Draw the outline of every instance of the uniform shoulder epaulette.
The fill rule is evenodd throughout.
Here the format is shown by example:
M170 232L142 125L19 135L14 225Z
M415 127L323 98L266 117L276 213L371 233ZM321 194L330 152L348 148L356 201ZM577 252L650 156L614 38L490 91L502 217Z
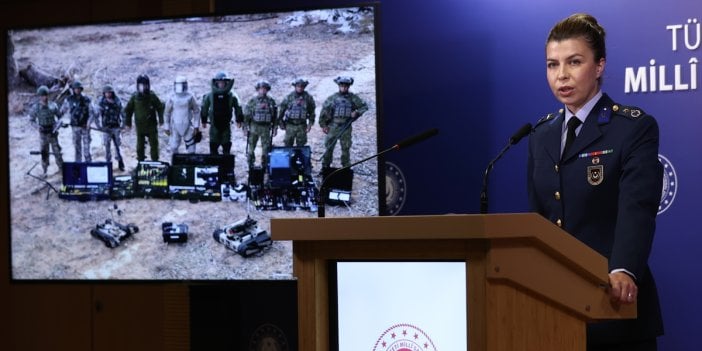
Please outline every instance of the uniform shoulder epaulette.
M534 128L539 125L548 121L550 121L557 117L560 114L558 113L550 113L542 117L534 124Z
M620 115L626 117L630 119L636 119L646 114L642 109L634 106L627 106L618 104L614 104L611 109L615 114Z

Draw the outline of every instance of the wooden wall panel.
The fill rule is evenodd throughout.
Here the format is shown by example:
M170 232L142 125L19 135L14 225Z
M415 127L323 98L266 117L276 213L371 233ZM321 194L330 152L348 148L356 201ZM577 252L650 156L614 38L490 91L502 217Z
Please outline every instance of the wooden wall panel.
M0 222L5 226L0 229L0 339L0 347L4 350L90 350L143 349L146 344L153 350L170 350L187 349L187 334L189 318L187 307L187 286L149 285L132 284L34 283L10 283L9 270L9 210L7 201L0 201ZM20 1L0 1L0 28L45 26L139 19L148 17L202 15L210 12L214 7L214 0L173 0L151 1L127 0L114 1L82 0L59 1L55 0L24 0ZM8 175L7 142L0 142L0 174ZM0 72L0 106L6 106L6 71L4 63ZM0 135L7 135L7 125L0 122ZM2 56L6 53L6 41L2 38L0 44ZM8 180L6 176L1 194L7 196ZM7 119L6 108L0 107L0 118ZM101 305L102 311L95 312L96 303Z

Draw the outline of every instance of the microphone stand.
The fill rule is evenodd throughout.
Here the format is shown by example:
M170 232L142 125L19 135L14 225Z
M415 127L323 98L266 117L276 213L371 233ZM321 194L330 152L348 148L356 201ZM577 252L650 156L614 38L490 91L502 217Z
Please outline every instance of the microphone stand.
M480 214L488 214L488 179L489 174L493 168L495 163L500 159L513 144L509 143L503 148L496 158L491 161L488 165L484 173L481 192L480 197Z
M484 173L482 187L480 197L480 214L488 214L488 176L490 172L493 168L495 163L508 151L510 147L516 144L524 137L529 134L532 130L532 126L529 122L520 128L515 134L510 137L508 143L501 151L488 165Z

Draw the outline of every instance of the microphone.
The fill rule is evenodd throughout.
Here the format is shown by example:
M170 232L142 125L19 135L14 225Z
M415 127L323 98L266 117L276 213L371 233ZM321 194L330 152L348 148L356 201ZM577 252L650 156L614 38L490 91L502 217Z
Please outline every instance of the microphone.
M405 148L425 140L439 133L437 128L433 128L424 132L399 142L393 146L393 148L400 149Z
M532 125L530 123L526 123L528 124L523 125L515 134L510 137L509 142L512 146L516 144L524 137L530 133L532 129Z
M488 178L489 174L493 168L495 163L502 157L511 146L517 144L519 141L530 133L532 129L532 125L528 122L515 132L509 139L508 143L501 151L488 165L484 173L482 187L480 197L480 214L488 214Z
M326 176L322 181L320 188L318 207L318 217L321 218L325 217L325 206L324 204L326 199L325 186L326 182L341 172L349 169L359 164L380 156L388 152L405 148L425 140L438 134L438 128L433 128L419 134L403 140L384 150L378 153L344 167L335 170Z

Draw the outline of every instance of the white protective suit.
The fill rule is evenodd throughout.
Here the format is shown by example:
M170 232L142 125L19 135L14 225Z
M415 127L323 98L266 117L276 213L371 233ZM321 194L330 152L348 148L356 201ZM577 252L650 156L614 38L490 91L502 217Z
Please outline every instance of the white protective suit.
M196 149L196 144L193 140L194 130L200 128L200 108L195 98L191 93L184 91L185 92L175 93L170 97L165 106L164 114L165 120L165 129L170 132L169 146L172 153L176 154L182 140L186 145L186 151L189 153L195 153Z

